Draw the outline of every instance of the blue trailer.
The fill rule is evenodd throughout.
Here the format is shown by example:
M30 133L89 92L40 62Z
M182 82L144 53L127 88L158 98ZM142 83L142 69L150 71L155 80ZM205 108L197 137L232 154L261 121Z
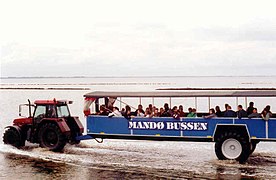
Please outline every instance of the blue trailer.
M128 119L122 116L110 117L96 114L99 110L100 105L99 101L102 100L107 108L112 106L117 101L122 104L121 98L138 98L140 103L143 98L152 98L154 103L154 98L167 98L171 106L171 98L177 98L194 97L196 102L198 97L207 97L209 108L213 97L226 97L237 98L245 98L245 105L248 97L276 97L276 90L237 90L233 91L164 91L142 92L103 92L96 91L84 95L86 104L84 111L86 115L87 125L87 135L78 137L77 140L92 139L122 139L145 140L168 141L188 141L211 142L215 142L215 152L219 160L229 159L238 161L241 163L245 162L254 151L257 144L261 141L276 141L276 119L272 118L265 120L261 118L250 118L224 117L207 119L203 117L190 118L188 117L183 117L176 119L172 117L140 117L132 116ZM94 112L91 112L90 104L94 104Z

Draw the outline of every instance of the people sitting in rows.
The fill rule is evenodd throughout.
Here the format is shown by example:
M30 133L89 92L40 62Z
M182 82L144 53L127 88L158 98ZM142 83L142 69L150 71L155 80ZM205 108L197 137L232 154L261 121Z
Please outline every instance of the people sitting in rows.
M113 116L117 117L122 116L121 112L120 112L118 107L113 107L113 112L109 113L108 116L109 117L113 117Z
M205 116L203 116L205 119L216 118L217 116L214 109L212 107L209 111L209 115Z
M217 106L215 107L216 113L215 113L217 117L223 117L223 112L221 111L219 106Z
M243 109L242 105L238 105L237 109L238 107L237 116L240 120L242 117L248 117L247 112Z
M252 114L253 112L254 106L254 102L250 102L249 105L249 106L246 111L248 115Z
M236 112L232 110L231 106L229 105L228 104L227 109L224 114L224 117L237 117Z
M253 108L253 109L252 113L248 115L248 118L259 118L262 116L257 112L257 108Z

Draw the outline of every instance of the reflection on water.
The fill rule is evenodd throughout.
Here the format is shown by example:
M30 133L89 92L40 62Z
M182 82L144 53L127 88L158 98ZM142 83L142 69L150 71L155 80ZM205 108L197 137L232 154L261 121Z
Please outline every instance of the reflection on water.
M235 161L218 161L213 153L213 143L169 142L131 141L127 141L109 140L102 144L98 144L94 142L81 143L80 146L66 146L64 153L56 153L47 151L36 146L31 146L19 150L9 146L4 145L0 145L0 178L25 179L53 179L162 179L173 178L171 179L184 178L215 179L233 179L250 178L273 179L276 175L276 170L275 153L257 152L252 155L246 164L240 164ZM275 148L275 142L270 144L264 144Z

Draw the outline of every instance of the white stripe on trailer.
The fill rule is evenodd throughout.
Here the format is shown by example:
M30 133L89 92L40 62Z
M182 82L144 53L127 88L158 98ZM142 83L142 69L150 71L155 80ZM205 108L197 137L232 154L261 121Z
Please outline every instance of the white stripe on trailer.
M268 120L267 119L265 123L265 127L266 129L265 128L266 134L266 139L268 139Z

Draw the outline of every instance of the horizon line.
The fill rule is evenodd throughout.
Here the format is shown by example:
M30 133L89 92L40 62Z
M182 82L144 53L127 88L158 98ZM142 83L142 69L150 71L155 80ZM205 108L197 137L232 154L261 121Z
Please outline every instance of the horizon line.
M276 77L276 75L205 75L175 75L169 76L159 75L149 76L147 75L143 76L136 75L138 76L132 76L126 75L128 76L6 76L4 77L0 76L0 79L32 79L43 78L166 78L185 77Z

